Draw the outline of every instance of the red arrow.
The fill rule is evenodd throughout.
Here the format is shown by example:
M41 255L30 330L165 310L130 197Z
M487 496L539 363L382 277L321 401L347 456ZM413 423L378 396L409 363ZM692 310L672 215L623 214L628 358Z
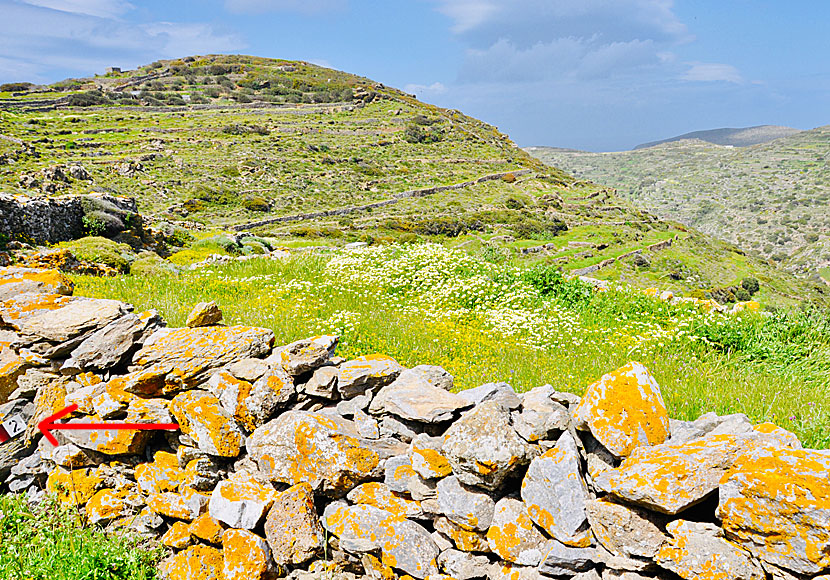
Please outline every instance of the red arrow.
M56 423L54 422L73 412L78 408L78 404L73 404L50 416L38 423L38 427L50 443L55 446L59 445L58 440L51 433L52 430L100 430L119 429L142 430L178 430L180 426L174 423Z

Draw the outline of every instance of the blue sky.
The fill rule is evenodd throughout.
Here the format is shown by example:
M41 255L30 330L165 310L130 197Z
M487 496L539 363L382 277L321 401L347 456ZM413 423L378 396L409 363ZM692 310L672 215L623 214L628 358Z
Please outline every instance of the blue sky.
M424 101L458 109L498 126L521 145L550 145L591 150L620 150L642 142L707 128L778 124L807 129L830 123L830 2L810 0L308 0L205 0L196 2L120 0L0 0L0 82L23 80L48 82L100 72L108 65L130 68L158 59L210 53L236 53L305 60L355 73L417 94Z

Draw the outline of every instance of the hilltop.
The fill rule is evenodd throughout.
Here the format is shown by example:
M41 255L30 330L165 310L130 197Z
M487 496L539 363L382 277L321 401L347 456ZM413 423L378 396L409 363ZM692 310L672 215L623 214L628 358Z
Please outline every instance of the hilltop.
M615 187L620 196L661 216L676 220L744 248L756 255L777 262L790 271L807 276L823 273L830 280L830 213L827 209L830 198L830 125L749 147L729 148L699 141L679 141L639 150L613 153L573 153L541 147L528 148L530 153L581 178Z
M0 94L0 188L7 193L29 196L101 193L135 197L138 210L148 223L166 232L174 261L200 260L213 251L228 251L232 245L220 232L251 232L286 247L339 246L354 242L377 243L436 241L496 260L552 264L566 272L633 284L732 300L743 277L756 277L762 284L757 299L771 305L795 304L804 298L822 300L824 288L798 280L732 246L638 209L603 186L578 180L530 156L492 126L457 111L431 106L401 91L361 77L299 61L215 55L159 61L140 68L42 86L19 84Z
M714 144L726 146L745 147L763 143L802 132L798 129L784 126L765 125L740 128L722 128L690 132L685 134L661 140L641 144L636 146L634 150L647 148L670 142L695 139Z

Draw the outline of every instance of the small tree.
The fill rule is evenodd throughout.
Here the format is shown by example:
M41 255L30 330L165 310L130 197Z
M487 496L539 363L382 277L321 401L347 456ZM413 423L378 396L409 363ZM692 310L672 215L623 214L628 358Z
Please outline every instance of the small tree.
M752 277L745 277L741 282L741 286L750 296L754 294L759 291L760 287L760 283L756 278Z

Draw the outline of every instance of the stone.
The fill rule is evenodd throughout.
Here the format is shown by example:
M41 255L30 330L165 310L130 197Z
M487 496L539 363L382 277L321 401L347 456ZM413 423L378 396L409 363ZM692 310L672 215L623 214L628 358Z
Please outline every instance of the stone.
M715 525L710 523L676 520L668 524L667 529L673 538L657 552L656 560L660 566L677 574L685 580L695 580L703 578L730 580L764 580L766 575L760 566L750 558L750 554L724 539L722 531Z
M392 383L382 388L372 400L368 411L373 414L391 414L403 419L428 423L435 423L451 420L456 412L471 405L458 396L443 389L432 385L419 375L408 370L404 370Z
M364 393L347 400L343 400L338 402L335 408L337 413L344 417L349 418L353 417L357 412L367 410L372 400L371 393Z
M10 267L0 267L0 303L22 294L28 293L51 294L69 296L73 293L74 285L69 278L56 270L46 270L12 266Z
M628 457L637 447L663 444L669 436L669 419L659 386L643 365L632 362L611 373L607 374L589 387L573 414L577 428L590 430L594 437L616 457Z
M324 398L330 400L334 400L337 396L338 369L333 366L324 366L315 370L311 378L305 384L300 386L301 391L307 395Z
M186 464L183 477L181 484L200 491L212 491L224 473L212 458L208 457L199 457L192 460Z
M347 399L368 391L374 391L391 383L405 369L389 356L378 354L373 354L359 357L341 364L339 368L338 379L338 392L342 397Z
M458 396L473 405L478 405L483 402L494 401L501 403L506 409L513 410L520 408L521 400L514 390L509 384L501 382L484 384L474 388L464 390L459 392Z
M214 300L209 302L201 302L196 304L187 317L185 325L191 328L204 327L218 324L223 319L223 313Z
M530 451L527 444L516 432L511 425L509 411L497 401L485 401L477 405L449 427L444 436L443 452L449 461L454 473L463 484L496 488L519 467L528 462Z
M375 418L371 417L361 410L358 409L353 415L353 422L354 422L359 435L367 439L379 439L380 435L379 424Z
M223 370L213 374L208 382L208 388L218 398L223 409L250 433L264 423L289 401L294 394L293 380L282 369L269 369L253 384L237 378L227 371Z
M163 518L145 506L136 516L128 516L113 523L113 527L124 527L146 537L152 537L154 540L158 535L165 522Z
M643 509L614 502L606 498L587 501L586 510L591 530L599 543L614 556L653 558L667 538L663 530L668 518Z
M301 340L276 349L273 355L269 358L269 362L281 365L290 376L298 376L314 370L327 363L333 354L338 342L338 337L325 335Z
M420 477L414 470L408 455L399 455L390 458L385 462L384 471L384 482L390 490L400 493L409 493L411 485L411 481Z
M431 437L425 434L419 434L411 441L408 452L408 456L410 460L412 468L417 474L426 479L439 478L445 477L452 473L452 469L447 458L441 452L443 444L443 438L437 437Z
M99 462L94 461L88 452L71 443L67 443L53 448L46 458L55 462L58 466L71 469L82 467L86 467L94 465Z
M127 408L126 422L133 423L173 423L175 422L169 410L169 400L157 398L151 399L144 399L136 397L129 401Z
M546 578L540 574L537 567L522 566L509 562L502 561L491 564L489 572L487 576L488 580L543 580Z
M58 377L53 373L47 372L43 369L33 368L28 368L24 374L17 376L16 382L17 388L9 396L9 400L20 398L25 398L30 400L34 399L40 389L46 386Z
M179 468L177 455L159 450L154 457L154 461L150 463L141 463L135 467L135 480L142 492L149 494L153 493L176 492L186 473Z
M223 532L226 528L224 524L218 520L214 518L208 513L203 513L190 523L188 530L191 536L212 544L221 544Z
M273 488L262 484L249 477L240 476L234 479L222 481L217 485L210 496L209 513L212 517L232 528L252 530L261 522L275 501L277 493Z
M278 571L273 562L270 549L265 539L247 530L229 529L224 532L222 538L224 563L223 574L223 580L271 580L277 577Z
M727 538L745 548L764 561L799 574L812 575L830 571L830 453L817 451L787 448L765 447L743 454L721 481L717 514Z
M527 512L525 505L520 500L506 497L499 500L495 507L495 511L492 523L486 535L490 549L502 559L519 565L536 566L542 561L548 551L548 541L534 525Z
M343 418L301 411L288 411L255 430L248 439L247 448L249 455L272 481L292 485L303 482L309 483L315 491L344 492L361 482L380 476L383 471L383 460L406 450L402 443L392 440L359 438L353 423Z
M116 489L104 489L99 491L89 499L85 506L88 523L92 525L106 524L116 519L138 511L143 503L143 498L134 486L123 486Z
M396 575L393 569L382 562L373 555L366 553L361 556L361 563L363 567L365 575L372 580L396 580ZM428 578L432 578L434 576L429 576Z
M420 433L413 428L414 427L390 415L380 417L379 429L381 437L394 437L406 443L410 442Z
M7 403L10 399L10 395L18 389L17 379L27 372L29 365L24 358L19 356L10 348L0 346L0 404Z
M454 544L450 538L444 534L435 530L431 535L431 537L438 547L440 552L453 548Z
M719 416L711 412L703 415L694 421L686 421L670 420L671 430L671 436L666 442L673 445L680 445L708 435L734 435L747 433L752 430L752 424L747 416L743 414L735 414L723 416Z
M195 390L180 393L173 399L170 410L181 428L182 433L186 434L193 438L200 450L211 455L231 458L239 455L244 441L244 436L232 417L223 409L218 399L209 392Z
M454 382L454 378L451 374L441 367L432 365L418 365L408 370L412 373L424 380L431 385L442 389L446 391L452 390Z
M531 443L546 439L550 439L558 432L566 429L570 421L570 414L567 408L550 398L555 392L552 386L544 385L522 394L520 398L522 402L521 411L513 411L512 416L513 425L518 434Z
M591 543L591 536L587 524L586 503L588 499L588 493L580 473L580 459L576 444L570 432L566 431L560 436L555 447L532 460L521 486L521 495L531 519L552 537L567 545L583 548Z
M106 455L142 454L152 432L129 429L96 429L77 429L61 430L60 433L70 442L81 448ZM103 418L92 416L66 422L73 425L80 425L88 423L101 423Z
M268 329L240 326L227 327L211 326L212 327L164 329L155 332L133 356L132 364L145 370L151 367L173 369L168 372L178 378L185 387L194 387L205 380L213 370L240 359L261 357L271 351L274 339L273 332Z
M116 399L108 392L105 389L104 392L92 398L93 414L105 420L110 419L114 419L123 417L128 407L128 402Z
M490 563L488 557L452 549L443 551L438 557L437 562L440 570L455 580L469 580L486 577L489 571Z
M120 364L143 336L160 327L164 323L157 311L150 311L139 314L129 313L117 319L93 333L71 352L70 358L65 361L59 370L64 374L73 375L89 370L107 370Z
M313 490L307 483L300 483L279 494L269 512L265 524L265 534L275 562L280 567L304 564L322 551L325 543L325 536L315 508Z
M417 518L423 516L423 511L419 502L392 491L386 484L378 482L367 482L356 487L347 494L347 499L354 504L364 504L373 506L399 516L409 518Z
M327 506L323 516L323 525L331 533L338 537L342 549L357 552L381 551L381 561L388 566L399 569L415 578L422 579L438 572L436 561L439 552L428 531L416 523L369 505L358 505L350 506L334 503Z
M222 551L212 547L199 544L190 547L161 561L158 567L159 573L162 580L223 580L223 574L224 564Z
M13 325L20 334L24 343L30 344L38 340L44 340L53 343L62 343L76 338L103 327L127 313L127 305L118 301L88 298L70 297L61 306L55 309L45 308L24 319L18 325Z
M178 550L184 549L193 544L193 540L189 530L189 525L181 521L175 521L160 539L162 545Z
M681 445L664 444L659 446L638 448L618 468L606 471L597 478L595 483L598 488L626 502L637 504L665 514L675 514L706 499L718 489L721 479L731 468L738 457L752 449L768 447L779 448L781 443L776 437L752 432L744 435L717 435L709 436Z
M489 552L490 548L485 534L480 532L467 530L442 515L434 520L434 525L436 530L450 538L458 550L471 552Z
M462 485L455 476L449 476L439 481L436 488L438 502L440 513L460 526L469 530L487 531L492 523L495 509L495 502L488 494L468 488Z
M267 362L261 359L255 358L245 358L232 363L228 367L228 372L237 379L251 383L263 376L270 368Z
M539 567L540 572L549 576L573 576L575 572L583 572L588 571L593 567L597 557L595 549L588 547L574 547L568 546L552 539L547 546L548 550L544 555Z
M82 469L67 470L57 467L49 475L46 482L46 491L55 496L59 502L65 505L80 506L86 504L103 485L103 478L93 469L88 468Z
M147 506L153 511L158 514L172 518L188 521L192 521L205 512L210 499L209 497L188 488L182 488L181 493L168 492L157 494L150 494L147 499Z

